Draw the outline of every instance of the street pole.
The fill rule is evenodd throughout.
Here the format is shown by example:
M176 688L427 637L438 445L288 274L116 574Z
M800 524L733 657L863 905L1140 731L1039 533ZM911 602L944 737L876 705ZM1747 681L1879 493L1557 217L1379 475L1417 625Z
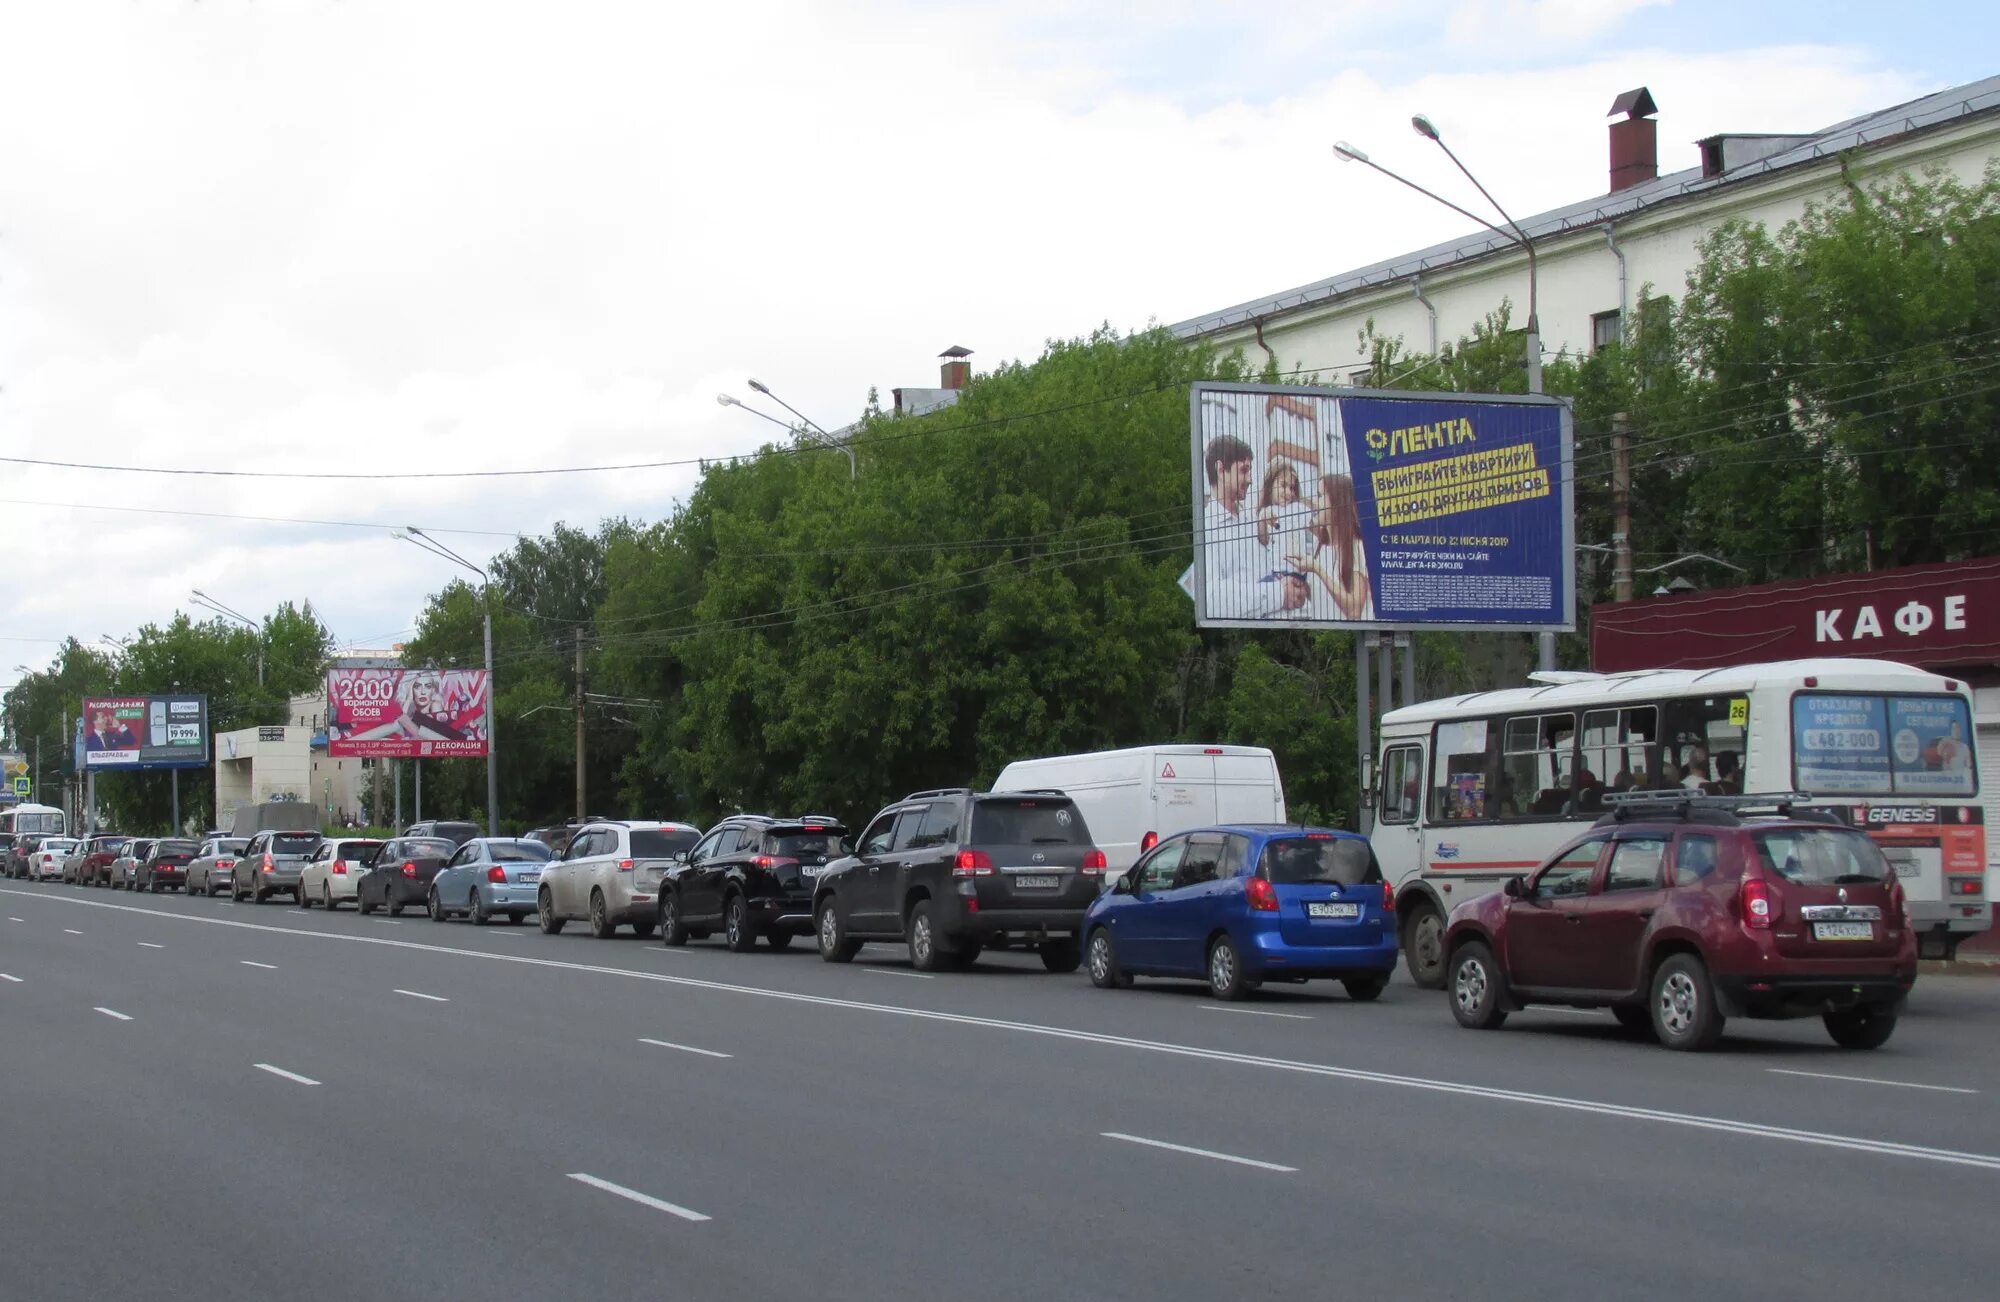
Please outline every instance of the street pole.
M497 820L498 797L497 776L497 703L493 670L492 629L489 582L483 596L483 633L487 696L487 801L488 809L487 828L489 837L498 837Z
M580 627L574 637L575 673L574 724L575 730L575 816L580 823L586 818L586 743L583 636Z
M178 777L179 768L170 770L171 780L171 798L172 820L170 826L172 835L178 836L181 831L180 798Z
M402 796L400 778L400 769L395 758L389 759L391 784L393 789L393 827L399 831L405 826L402 816Z
M1630 513L1631 476L1628 414L1621 412L1613 415L1612 430L1613 462L1612 483L1614 520L1613 527L1614 601L1629 602L1633 595L1633 562Z
M413 821L422 822L422 768L421 757L414 760L414 812Z
M1373 812L1370 800L1369 770L1372 757L1369 673L1370 669L1370 634L1358 631L1355 635L1356 725L1358 776L1357 830L1365 836L1373 830Z

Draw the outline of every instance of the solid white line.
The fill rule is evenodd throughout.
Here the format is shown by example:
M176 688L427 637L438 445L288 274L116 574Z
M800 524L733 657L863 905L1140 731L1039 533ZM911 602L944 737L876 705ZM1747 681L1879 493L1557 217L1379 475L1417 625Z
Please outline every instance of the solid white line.
M708 1216L585 1173L569 1173L568 1178L692 1222L705 1222L712 1219Z
M1785 1069L1769 1068L1770 1073L1876 1085L1890 1086L1969 1095L1975 1095L1980 1092L1976 1089L1887 1080L1883 1079Z
M451 1002L447 997L443 997L397 988L392 992L417 999L435 1002Z
M1207 1010L1301 1020L1313 1020L1312 1016L1273 1011L1243 1008L1238 1008L1219 1005L1198 1005L1199 1008Z
M934 979L934 975L896 969L888 969L872 967L863 967L864 972L882 975L891 975L919 979Z
M22 979L11 974L5 973L0 973L0 980L4 980L10 983L22 983Z
M254 1063L255 1068L271 1074L303 1085L316 1086L322 1082L264 1063Z
M266 970L276 970L276 965L248 960L241 960L240 964Z
M163 944L148 942L138 942L138 946L147 948L162 949L166 947Z
M65 928L64 930L66 934L77 935L83 934L80 930L74 929L69 929Z
M93 1010L113 1019L123 1021L130 1021L134 1019L130 1016L102 1006L96 1006Z
M1228 1154L1115 1132L1099 1132L1105 1138L1272 1171L1284 1173L1295 1173L1297 1168Z
M639 1037L640 1043L721 1059L732 1058L731 1054L714 1051L666 1041L644 1037Z
M256 923L190 913L169 912L97 900L0 888L0 895L29 895L76 906L144 914L152 918L376 946L623 978L824 1008L832 1008L1129 1049L1168 1056L1232 1064L1329 1079L1424 1091L1827 1148L2000 1171L2000 1156L1656 1109L1242 1053L1031 1023L736 984L722 981L380 937Z

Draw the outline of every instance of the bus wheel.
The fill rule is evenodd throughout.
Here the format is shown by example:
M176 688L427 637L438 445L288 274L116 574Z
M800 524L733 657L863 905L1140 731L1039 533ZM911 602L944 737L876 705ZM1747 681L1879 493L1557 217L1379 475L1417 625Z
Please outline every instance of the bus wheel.
M1443 917L1434 906L1424 903L1413 906L1405 923L1402 937L1407 969L1418 988L1432 990L1442 989L1445 981L1445 965L1443 947L1445 926Z

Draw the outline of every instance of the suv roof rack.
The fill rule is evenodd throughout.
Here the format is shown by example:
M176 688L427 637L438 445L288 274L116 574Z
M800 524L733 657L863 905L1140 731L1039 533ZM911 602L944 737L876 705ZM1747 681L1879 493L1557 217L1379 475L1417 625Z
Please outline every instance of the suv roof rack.
M779 820L803 824L814 824L819 823L838 824L843 821L837 816L829 814L813 813L798 814L789 820Z
M1009 790L1004 792L989 792L988 795L1003 796L1042 795L1064 796L1068 795L1063 789L1044 787Z
M1754 811L1769 811L1781 817L1805 817L1819 822L1833 817L1824 811L1794 810L1794 806L1811 802L1814 798L1811 792L1798 791L1720 795L1689 789L1663 789L1608 793L1602 797L1609 810L1594 825L1601 826L1641 820L1673 820L1738 825L1745 814Z
M918 799L972 794L970 787L956 787L925 790L912 793L903 797L905 801Z

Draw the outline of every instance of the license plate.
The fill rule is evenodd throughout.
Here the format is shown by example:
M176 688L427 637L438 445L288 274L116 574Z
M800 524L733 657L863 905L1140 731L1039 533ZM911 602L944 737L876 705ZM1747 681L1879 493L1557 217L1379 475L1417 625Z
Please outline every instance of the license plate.
M518 875L518 882L522 884L533 884L538 883L540 875L539 872L524 872Z
M1813 924L1813 936L1815 940L1832 941L1865 941L1873 939L1873 925L1866 922L1818 922Z
M1328 902L1309 902L1306 906L1307 917L1317 918L1351 919L1360 917L1360 905L1356 903Z
M1056 889L1060 884L1060 877L1053 875L1021 875L1013 878L1014 883L1017 887L1025 889Z

